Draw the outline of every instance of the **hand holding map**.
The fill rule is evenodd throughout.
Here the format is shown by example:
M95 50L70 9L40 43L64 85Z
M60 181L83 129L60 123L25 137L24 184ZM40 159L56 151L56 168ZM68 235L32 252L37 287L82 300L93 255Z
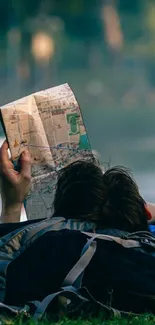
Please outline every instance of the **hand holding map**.
M83 159L90 159L92 155L88 139L79 106L71 89L67 83L66 84L36 93L13 102L0 108L5 132L9 143L12 159L17 164L21 152L26 149L30 151L32 158L32 182L31 189L27 198L26 210L27 210L28 219L51 217L52 213L53 200L57 178L57 172L62 168L76 160Z

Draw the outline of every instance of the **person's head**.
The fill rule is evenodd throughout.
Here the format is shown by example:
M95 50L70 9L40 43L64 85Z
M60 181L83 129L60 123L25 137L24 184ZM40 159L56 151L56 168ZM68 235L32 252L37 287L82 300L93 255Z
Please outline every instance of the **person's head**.
M126 231L131 232L139 231L148 230L147 220L148 218L148 214L146 208L146 204L144 200L140 195L138 187L136 183L131 176L128 170L124 168L120 167L115 167L106 171L103 176L103 181L105 190L104 195L103 213L104 219L104 227L109 228L115 228Z
M70 218L86 220L91 222L99 218L100 218L103 204L104 189L103 184L102 175L102 170L98 167L96 163L87 161L77 161L72 163L63 169L59 172L57 185L54 203L54 216L63 216L67 218Z
M94 162L80 161L76 161L60 171L58 179L54 203L54 216L63 216L67 218L72 218L96 223L96 228L114 228L130 232L144 230L148 230L147 221L148 215L145 206L145 202L139 192L137 184L132 178L128 170L121 167L114 167L109 169L103 174L102 170Z

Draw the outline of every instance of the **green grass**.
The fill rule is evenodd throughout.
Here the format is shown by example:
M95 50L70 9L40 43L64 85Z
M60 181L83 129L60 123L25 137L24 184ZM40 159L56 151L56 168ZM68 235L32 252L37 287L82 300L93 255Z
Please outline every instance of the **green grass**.
M78 319L76 320L72 320L64 318L57 322L47 321L48 320L38 322L38 325L52 325L50 324L57 325L105 325L145 325L143 324L151 325L155 324L155 316L145 315L140 317L124 318L116 318L109 320L104 320L102 317L85 320ZM0 324L3 325L34 325L36 324L32 319L25 321L21 319L10 320L2 321L0 317Z

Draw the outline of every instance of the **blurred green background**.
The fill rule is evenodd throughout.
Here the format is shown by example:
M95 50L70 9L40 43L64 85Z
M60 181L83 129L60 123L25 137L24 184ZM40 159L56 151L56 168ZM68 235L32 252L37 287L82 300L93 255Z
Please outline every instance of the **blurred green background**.
M100 153L102 162L125 165L132 169L143 188L152 186L150 198L154 196L155 138L155 0L30 0L0 0L0 99L1 105L33 92L66 82L71 85L81 106L92 147ZM151 185L147 185L148 178Z

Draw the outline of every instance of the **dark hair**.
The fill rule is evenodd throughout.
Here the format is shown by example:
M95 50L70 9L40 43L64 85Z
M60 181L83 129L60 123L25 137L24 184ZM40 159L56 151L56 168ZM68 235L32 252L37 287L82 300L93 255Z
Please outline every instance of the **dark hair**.
M145 203L144 199L140 195L138 187L136 183L130 174L129 170L119 166L110 169L105 172L103 176L103 182L105 187L104 200L103 210L104 222L104 227L109 228L115 228L126 231L131 232L146 230L148 230L147 219L147 214L145 208Z
M55 211L54 216L63 216L67 218L83 220L96 223L96 228L114 228L130 232L148 230L147 221L147 214L145 208L145 202L139 192L138 187L128 170L123 167L114 167L108 170L103 174L99 166L93 162L83 161L78 161L71 164L59 172L57 186L54 203L54 209Z
M88 161L76 161L63 169L59 172L56 192L54 202L54 216L63 216L69 218L80 219L90 221L96 220L102 209L103 203L103 197L104 193L102 176L103 174L101 169L96 163Z

